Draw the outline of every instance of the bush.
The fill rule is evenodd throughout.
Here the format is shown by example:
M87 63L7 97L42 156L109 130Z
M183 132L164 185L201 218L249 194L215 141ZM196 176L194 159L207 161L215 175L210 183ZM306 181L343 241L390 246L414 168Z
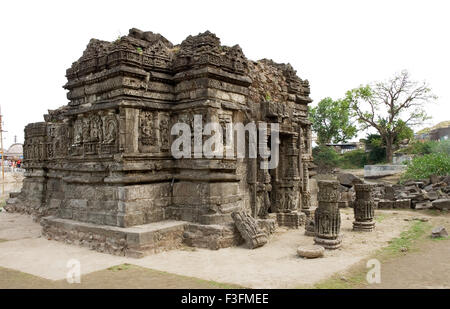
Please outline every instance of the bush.
M450 155L450 140L442 140L444 141L436 142L431 145L431 152L436 153L443 153L449 155Z
M406 148L401 151L407 154L423 155L432 153L433 152L433 148L436 147L437 142L433 141L423 141L425 142L419 141L414 141Z
M312 152L313 152L314 163L317 165L319 172L327 172L338 166L340 158L339 159L339 155L334 149L334 148L326 146L319 146L314 148Z
M450 155L442 152L433 153L414 158L411 163L407 164L407 170L402 177L403 180L415 179L415 180L427 178L434 174L436 175L443 176L450 174Z
M380 135L374 134L369 134L364 142L365 142L367 152L367 159L366 164L375 164L384 163L386 160L386 153L385 146L383 140Z
M363 168L368 162L368 156L363 149L359 149L347 152L341 155L339 162L339 167L343 168L344 169L350 169Z

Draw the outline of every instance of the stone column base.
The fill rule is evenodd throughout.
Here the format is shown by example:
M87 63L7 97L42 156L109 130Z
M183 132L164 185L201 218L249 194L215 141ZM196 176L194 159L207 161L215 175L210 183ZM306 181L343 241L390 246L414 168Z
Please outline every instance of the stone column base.
M356 221L354 222L353 223L353 231L361 231L370 232L374 230L375 226L375 222L371 221L364 221L360 222Z
M314 239L315 244L318 245L322 246L326 249L330 250L339 249L337 248L341 247L342 239L342 234L335 239L329 239L321 238L316 236Z

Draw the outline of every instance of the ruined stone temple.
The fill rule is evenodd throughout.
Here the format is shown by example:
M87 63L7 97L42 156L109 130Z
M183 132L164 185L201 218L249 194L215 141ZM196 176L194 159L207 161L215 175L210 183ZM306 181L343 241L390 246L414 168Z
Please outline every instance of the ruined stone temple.
M26 172L22 190L8 201L7 210L29 213L40 219L44 235L49 238L88 246L99 251L136 256L177 247L181 244L215 249L239 244L243 241L234 224L231 214L236 211L244 212L254 218L262 230L272 230L271 220L282 226L297 228L310 215L309 170L311 163L311 128L307 116L310 89L308 81L300 79L290 64L278 64L270 60L250 61L238 45L232 47L222 46L218 37L209 32L187 37L180 45L174 45L160 34L131 29L129 34L111 42L92 39L83 54L66 72L67 82L64 87L67 91L68 104L44 115L45 122L28 124L25 129L24 162ZM171 153L171 145L176 136L171 134L172 124L181 122L193 126L193 115L202 115L202 122L218 122L224 127L229 123L279 123L279 166L274 169L260 169L261 158L174 158ZM257 140L270 148L270 136Z

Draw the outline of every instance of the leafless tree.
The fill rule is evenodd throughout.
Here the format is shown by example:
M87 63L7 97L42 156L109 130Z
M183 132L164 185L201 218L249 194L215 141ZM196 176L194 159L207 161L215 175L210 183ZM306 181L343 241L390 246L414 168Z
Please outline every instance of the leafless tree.
M360 87L347 92L346 99L349 100L351 108L364 129L371 127L375 128L383 139L386 145L386 157L388 162L392 162L394 149L394 142L396 138L406 126L411 127L422 123L429 118L426 113L425 107L437 99L426 82L420 82L411 80L408 71L403 71L387 81L379 82L369 85Z

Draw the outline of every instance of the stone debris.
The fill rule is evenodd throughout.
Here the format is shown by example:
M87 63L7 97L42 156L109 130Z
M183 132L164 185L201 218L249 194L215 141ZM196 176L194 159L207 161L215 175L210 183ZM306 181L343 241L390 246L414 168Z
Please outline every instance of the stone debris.
M351 173L340 173L337 175L337 179L340 184L349 188L355 185L356 184L361 184L365 182Z
M257 221L245 212L233 212L231 215L234 221L237 228L245 242L248 248L253 249L260 247L266 244L268 240L268 235L261 230L258 225Z
M449 210L450 208L450 199L440 199L432 202L432 207L436 209L442 210L445 209Z
M323 257L325 250L325 248L321 246L317 245L311 245L309 246L304 246L298 247L297 252L297 253L299 257L308 258L316 258Z
M375 194L376 199L378 199L378 209L393 209L397 208L410 209L410 208L419 210L426 209L437 209L441 210L446 209L450 209L450 191L449 176L440 176L432 175L430 178L418 181L408 181L402 184L392 185L383 185L385 190L378 190Z
M431 236L432 238L447 237L448 235L447 231L446 231L445 227L441 226L433 228Z

